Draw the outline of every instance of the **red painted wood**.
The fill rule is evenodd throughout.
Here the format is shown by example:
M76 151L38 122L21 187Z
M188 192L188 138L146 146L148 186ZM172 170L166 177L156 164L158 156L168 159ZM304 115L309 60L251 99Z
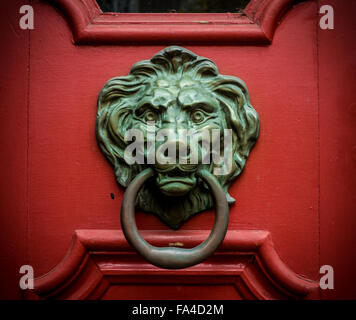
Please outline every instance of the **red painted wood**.
M149 14L136 14L102 13L95 0L84 0L80 1L66 0L54 0L53 2L65 12L73 31L74 41L80 44L108 44L127 43L136 44L136 42L153 44L158 43L185 43L199 43L210 44L223 43L266 44L271 42L278 22L284 10L291 4L292 0L270 0L266 1L254 0L250 1L244 14L227 13L223 14Z
M35 30L31 31L31 102L32 110L30 117L30 178L29 195L30 199L29 248L30 262L34 266L36 276L44 274L57 265L66 254L74 229L120 229L119 212L123 191L115 182L111 168L99 150L94 135L97 95L104 83L113 76L127 74L132 64L139 60L148 58L164 46L73 46L71 31L62 16L51 5L41 2L34 2L34 8L37 13ZM238 202L231 209L230 230L257 229L270 231L278 254L291 270L308 278L318 279L318 113L315 14L316 6L312 3L305 3L296 7L285 15L275 34L273 45L268 47L220 46L187 46L190 50L214 60L220 68L221 73L235 75L245 80L250 91L253 105L259 112L261 119L261 136L248 161L246 170L231 188L231 192ZM196 216L183 225L183 230L211 229L214 213L210 211ZM138 227L148 230L169 229L151 214L138 213L137 217ZM115 199L111 200L110 193L115 193Z
M133 285L114 285L101 295L111 281L128 282L149 267L133 254L126 260L134 275L116 274L102 281L102 270L118 271L123 269L122 254L118 260L113 256L86 256L85 246L78 242L83 254L69 260L73 268L79 264L82 272L65 291L57 290L58 298L123 298L148 298L151 285L159 298L196 297L204 282L204 298L224 297L232 299L274 297L293 291L293 285L281 293L279 289L298 275L315 281L319 279L319 264L330 264L335 267L335 291L321 292L324 298L355 297L354 289L350 288L354 268L352 263L354 212L353 191L355 187L354 162L353 70L354 47L351 34L353 19L348 14L353 8L332 1L337 19L335 32L318 30L317 2L309 1L288 9L282 17L287 1L275 1L275 6L259 7L246 15L257 18L256 24L234 25L239 31L243 27L252 33L242 33L254 43L258 42L250 28L257 28L266 40L274 38L269 46L245 46L212 44L201 46L196 40L185 48L216 61L222 74L230 74L242 78L248 86L253 104L262 119L260 137L247 162L246 169L230 190L238 202L231 207L229 233L246 230L267 230L273 239L275 256L269 257L260 264L269 268L268 273L277 274L272 287L262 270L253 270L243 278L226 276L223 283L224 268L234 268L233 255L223 254L230 264L213 257L213 270L221 269L220 283L205 287L210 278L187 277L187 282L177 282L177 278L162 270L157 271L155 280L147 286L148 277L143 276ZM90 27L88 39L104 46L79 46L74 44L72 30L84 30L96 14L95 10L73 17L74 29L68 22L68 17L52 5L43 1L34 0L35 29L29 32L18 31L18 11L20 2L2 3L0 13L3 17L1 39L7 49L1 52L0 102L1 139L1 193L0 222L3 229L1 245L1 297L20 298L18 267L29 262L34 268L36 278L47 273L61 262L70 246L72 234L79 229L120 229L119 212L123 191L115 182L112 169L97 147L94 133L97 96L103 84L111 77L127 74L133 63L150 57L167 45L143 45L141 38L130 45L107 45L113 35L108 32L96 33L103 21L98 16L95 25ZM157 229L175 239L179 233L170 230L152 215L139 212L136 223L152 239L158 235ZM195 216L182 226L182 231L191 235L197 230L210 230L214 219L213 210ZM180 35L183 42L194 38L191 33L185 31ZM159 31L151 26L145 26L153 37L158 37ZM159 281L163 276L172 286L163 286ZM115 17L106 18L112 31ZM182 271L185 280L190 270ZM249 285L259 287L252 292ZM62 278L54 287L66 281ZM121 267L110 269L111 264Z
M75 229L91 228L112 229L120 228L119 211L123 191L115 182L111 168L98 149L94 133L97 95L104 83L113 76L127 74L132 64L139 60L147 59L164 46L124 46L76 47L71 43L71 32L66 22L51 5L39 2L34 4L37 15L37 28L31 32L31 101L32 111L30 115L31 140L30 169L30 231L29 254L37 276L47 272L62 260L70 244L71 237ZM190 50L214 60L220 68L221 73L236 75L245 80L250 91L253 104L261 116L261 136L247 163L246 170L231 188L231 192L237 199L237 203L231 209L230 229L260 229L270 231L275 242L276 250L286 264L294 271L312 279L318 279L318 125L317 80L314 3L303 3L287 13L276 32L273 45L269 47L209 46L188 46ZM197 215L183 226L183 230L210 229L213 221L212 211ZM154 215L139 213L137 217L138 227L148 230L167 229ZM115 193L115 199L111 200L110 193ZM299 28L294 27L303 21Z
M276 253L269 233L265 231L230 231L216 254L201 264L182 270L163 270L147 263L134 252L121 231L105 230L80 230L75 233L71 249L65 258L54 270L35 281L35 291L39 296L66 299L81 299L93 297L109 298L119 298L125 290L125 298L142 299L162 299L167 291L179 295L178 288L182 288L185 299L203 299L215 297L221 299L253 298L266 299L281 299L295 297L314 297L318 288L318 283L309 281L298 276L285 266ZM183 243L185 247L190 248L199 244L207 237L209 232L195 231L179 231L175 233L164 231L156 232L148 231L143 233L145 239L156 246L167 246L171 243L177 241ZM197 294L199 286L203 286L206 290ZM137 288L148 288L142 291ZM223 294L218 297L217 293ZM216 293L211 295L217 289Z
M319 46L320 110L320 181L321 185L320 192L320 264L333 266L335 278L335 290L322 290L322 297L332 299L356 299L356 294L356 263L353 254L355 250L356 242L355 230L356 226L356 204L355 200L356 180L356 143L355 139L356 127L356 109L355 88L356 70L355 66L356 44L354 40L356 27L356 22L354 16L356 5L355 1L322 0L319 5L333 5L335 17L335 30L318 30Z
M20 6L27 2L19 0L1 2L0 19L0 62L1 66L0 79L0 224L1 228L0 239L0 299L20 299L23 293L18 286L20 266L28 262L26 255L27 231L27 180L28 176L27 159L27 138L28 126L27 122L28 104L29 31L20 30L18 22Z

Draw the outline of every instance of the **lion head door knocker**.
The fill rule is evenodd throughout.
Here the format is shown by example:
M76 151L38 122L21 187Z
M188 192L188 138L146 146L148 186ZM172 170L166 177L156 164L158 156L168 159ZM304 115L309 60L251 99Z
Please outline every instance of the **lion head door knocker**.
M213 254L225 237L228 225L229 204L235 202L228 192L229 185L242 172L250 150L255 143L259 132L259 116L250 103L248 91L243 81L233 76L220 75L214 62L180 47L174 46L165 49L153 56L151 60L141 61L133 65L128 76L122 76L111 79L105 84L99 95L96 129L97 140L102 151L113 167L117 182L126 189L121 209L121 222L123 231L128 242L149 262L162 268L177 269L192 266L201 262ZM161 220L175 230L191 216L214 206L215 201L216 216L213 228L208 238L195 248L189 249L173 247L155 247L146 242L138 232L135 220L135 208L156 214Z

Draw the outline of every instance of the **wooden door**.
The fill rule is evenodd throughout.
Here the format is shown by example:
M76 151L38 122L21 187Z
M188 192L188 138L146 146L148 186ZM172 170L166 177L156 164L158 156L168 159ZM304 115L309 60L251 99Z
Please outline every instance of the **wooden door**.
M133 14L129 16L102 13L94 0L16 1L1 3L1 109L1 258L1 298L118 299L214 299L355 298L353 267L355 164L354 128L355 124L354 66L355 46L353 39L355 2L351 1L326 1L252 0L241 16L195 14L194 18L178 14L154 15ZM244 171L229 189L237 201L230 209L229 228L224 242L213 256L201 264L183 270L165 270L150 265L131 248L120 230L120 207L124 191L114 180L112 169L98 148L95 136L96 106L98 94L107 80L113 77L127 75L135 62L148 59L168 45L179 45L216 63L221 74L232 75L243 79L248 87L252 104L259 114L261 127L258 141L250 154ZM187 248L205 240L214 222L214 209L192 216L178 231L171 230L154 215L142 212L136 213L136 221L146 240L161 246L179 242ZM18 286L21 265L32 265L36 279L34 290L23 290ZM333 266L335 280L334 290L319 289L320 268L323 264ZM335 30L324 30L319 27L321 5L332 5L335 16ZM30 3L34 12L34 30L21 30L19 7Z

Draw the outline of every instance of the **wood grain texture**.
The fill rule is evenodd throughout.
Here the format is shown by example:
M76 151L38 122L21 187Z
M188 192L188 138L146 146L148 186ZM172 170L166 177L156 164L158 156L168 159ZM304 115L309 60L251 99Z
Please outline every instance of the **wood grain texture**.
M355 233L356 223L356 203L355 199L356 183L356 102L355 94L356 90L355 80L356 76L356 68L355 64L356 50L355 36L356 24L354 16L356 5L355 1L327 1L321 0L320 5L330 5L334 8L335 20L335 30L318 30L319 46L320 120L320 255L320 265L331 265L334 270L334 290L322 290L322 297L332 299L356 299L356 275L355 271L356 263L353 253L356 245L356 237Z
M1 228L0 241L0 299L20 299L23 293L18 284L20 267L28 262L26 257L27 227L27 189L28 169L27 165L28 147L28 117L29 99L28 95L29 67L29 31L19 29L19 8L28 2L17 0L13 1L2 2L0 13L0 44L1 48L0 57L1 72L0 77L0 195L0 224Z

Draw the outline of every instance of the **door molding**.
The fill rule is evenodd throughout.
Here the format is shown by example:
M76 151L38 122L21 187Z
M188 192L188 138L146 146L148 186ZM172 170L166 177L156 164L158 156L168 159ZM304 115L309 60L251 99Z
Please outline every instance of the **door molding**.
M243 299L312 299L318 297L319 287L317 282L304 278L290 270L282 261L276 252L269 232L257 230L228 231L225 239L218 251L211 257L201 264L183 270L167 270L158 268L146 262L129 246L121 230L78 230L74 233L72 244L66 256L60 264L47 274L34 280L34 293L40 298L63 299L101 299L111 286L130 284L147 285L157 284L172 285L231 285ZM168 231L143 231L142 233L146 240L157 246L178 245L188 247L196 246L206 238L208 231L177 231L173 233Z
M64 12L72 31L75 44L101 44L140 43L153 44L158 43L173 44L185 44L189 43L202 44L248 44L252 45L259 44L270 44L279 21L284 13L291 5L294 0L251 0L247 7L240 13L200 13L196 14L168 13L103 13L95 0L49 0Z

